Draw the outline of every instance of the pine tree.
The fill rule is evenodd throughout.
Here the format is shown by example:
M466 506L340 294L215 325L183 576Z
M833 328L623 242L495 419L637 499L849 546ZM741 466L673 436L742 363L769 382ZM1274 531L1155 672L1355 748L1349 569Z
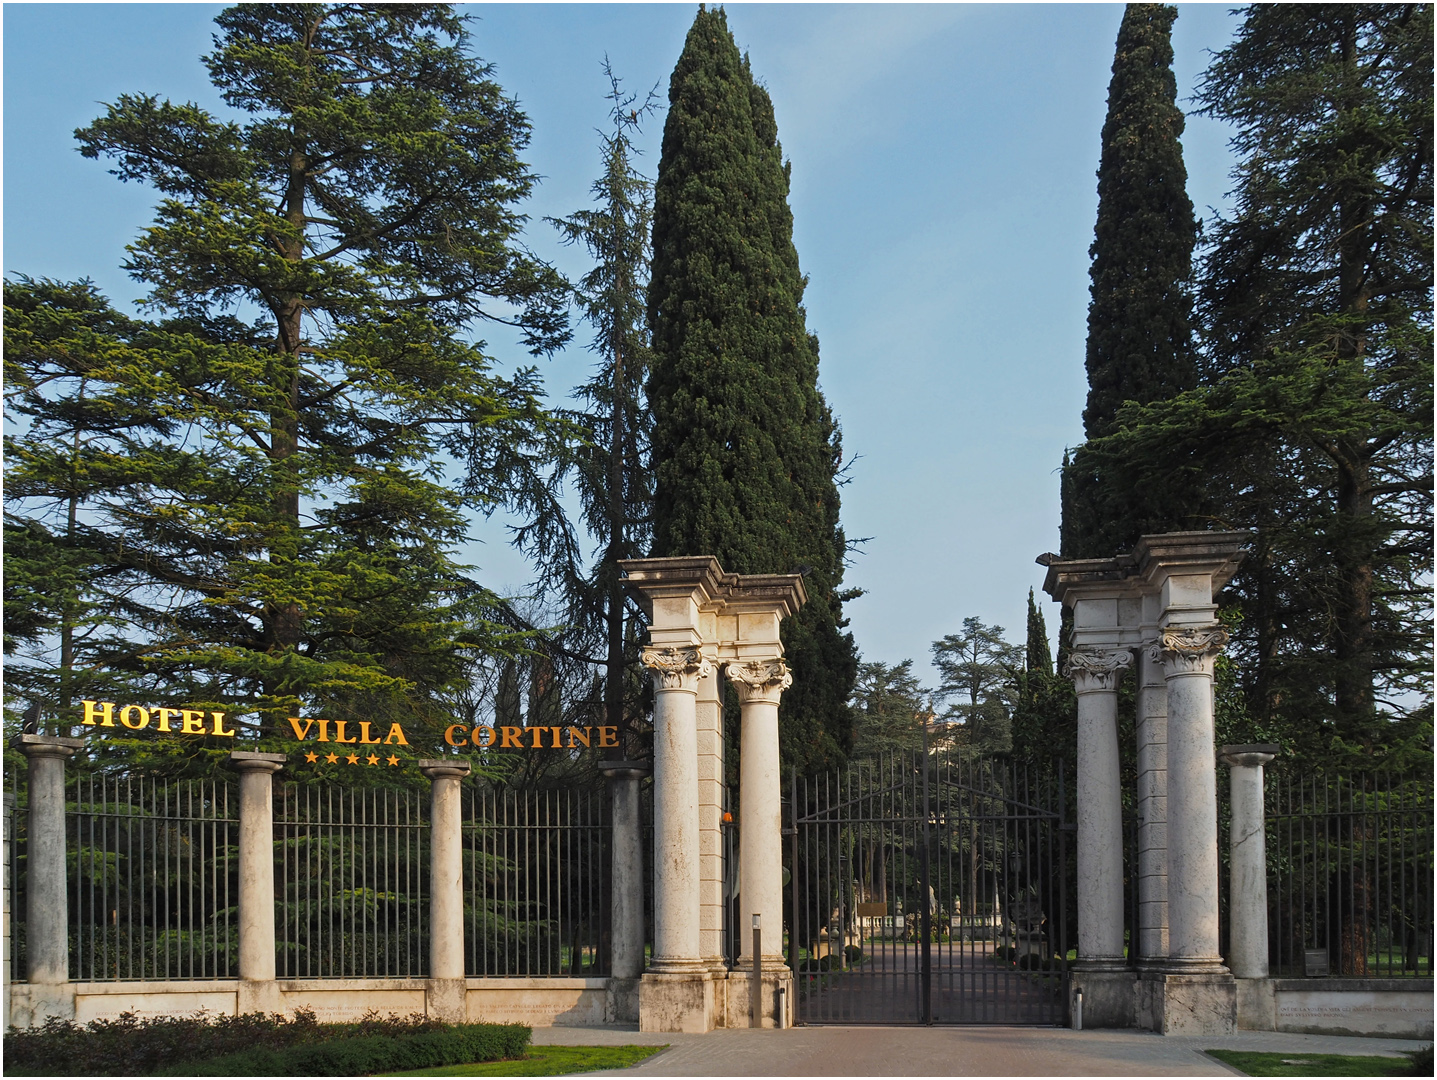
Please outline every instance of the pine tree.
M1237 126L1234 210L1210 229L1201 266L1199 309L1204 328L1203 385L1168 402L1123 411L1117 431L1089 446L1134 486L1157 484L1177 469L1206 475L1208 514L1230 526L1256 530L1252 551L1229 590L1243 611L1234 645L1254 721L1286 731L1302 754L1315 758L1347 744L1367 755L1409 739L1431 740L1433 39L1431 7L1417 5L1256 5L1248 9L1233 43L1215 56L1198 93L1205 112Z
M1085 435L1090 441L1113 433L1119 408L1126 400L1146 403L1171 397L1196 384L1189 283L1197 226L1186 190L1186 173L1180 141L1185 119L1177 104L1170 33L1177 9L1161 4L1128 4L1118 32L1098 174L1099 205L1090 265L1091 288L1086 361L1089 389L1084 416ZM1067 558L1107 556L1130 549L1141 534L1190 527L1194 503L1187 476L1175 477L1170 484L1137 490L1115 483L1081 446L1069 466L1063 510L1062 554Z
M636 95L625 92L606 58L603 67L610 84L610 130L601 136L603 174L591 185L595 206L562 218L549 218L567 244L584 246L595 264L574 288L575 301L595 333L589 349L600 358L592 377L574 391L583 407L556 413L571 424L578 437L557 455L545 483L526 492L520 505L530 518L515 531L515 545L535 559L540 572L534 586L556 600L554 617L564 625L549 643L576 658L586 654L603 669L602 723L619 728L623 755L640 756L629 744L630 720L639 709L638 648L642 635L637 608L630 619L618 562L647 552L651 520L652 480L648 466L650 415L642 392L651 362L645 314L652 218L652 182L635 168L633 139L644 119L657 108L656 87L640 105ZM577 523L557 495L566 481L572 481L581 506ZM576 526L579 522L597 546L591 566L586 564Z
M566 339L563 282L516 242L524 219L516 206L534 182L519 156L529 123L470 53L463 21L446 6L256 5L223 11L207 69L241 122L220 121L197 106L126 94L77 136L84 156L111 159L117 177L151 184L162 196L155 222L128 250L131 276L151 287L147 305L167 318L153 325L117 318L101 339L80 299L51 287L7 289L7 406L38 422L7 448L10 474L24 483L6 497L44 499L63 489L71 456L43 437L80 387L138 415L87 444L91 502L80 516L130 587L114 599L131 623L128 650L115 659L171 693L256 704L271 732L298 708L431 715L462 671L467 604L488 602L450 557L467 530L463 510L496 506L549 448L533 372L498 378L483 348L462 332L487 320L513 323L531 348L542 353ZM14 502L15 526L55 532L51 510ZM446 459L459 462L457 484L443 479Z
M805 284L792 241L788 167L783 163L771 101L735 45L722 10L700 9L673 75L655 195L653 273L648 308L655 360L647 388L654 418L654 554L659 555L716 555L728 571L742 573L804 572L809 601L784 628L784 642L795 685L785 693L779 716L785 763L808 768L843 757L851 740L847 701L856 673L856 652L841 615L844 542L836 478L840 463L839 431L817 386L818 342L806 329L802 298Z

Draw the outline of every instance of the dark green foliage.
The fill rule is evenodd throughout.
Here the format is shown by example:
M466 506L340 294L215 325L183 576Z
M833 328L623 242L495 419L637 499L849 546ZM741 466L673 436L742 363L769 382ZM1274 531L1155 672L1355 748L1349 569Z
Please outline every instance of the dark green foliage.
M449 1024L418 1015L402 1018L371 1013L353 1024L319 1024L310 1010L298 1009L293 1017L256 1013L234 1016L137 1017L127 1012L115 1020L96 1020L84 1025L51 1017L42 1028L11 1030L5 1037L5 1069L9 1075L358 1075L372 1072L522 1056L529 1042L530 1029L520 1025Z
M840 440L836 424L817 386L819 347L806 328L802 299L805 284L793 245L787 169L783 162L771 102L734 44L723 11L700 9L671 80L669 109L655 194L653 269L648 308L655 360L647 388L653 412L652 457L655 475L653 552L657 555L716 555L728 571L747 574L807 571L808 604L784 629L784 642L795 683L784 695L780 716L783 763L808 770L842 758L849 749L851 727L846 703L858 668L852 637L842 631L841 592L845 543L839 523Z
M1055 672L1044 618L1031 589L1028 599L1026 656L1023 671L1015 673L1011 719L1012 753L1021 760L1036 763L1049 763L1061 758L1069 770L1076 764L1076 697L1072 682L1060 672Z
M1012 749L1010 711L1014 703L1012 692L1023 651L1003 638L1004 628L983 624L977 617L966 617L961 633L947 635L932 645L933 661L943 679L936 696L948 704L939 719L948 725L947 732L957 746L976 754L1005 753Z
M1234 42L1215 57L1199 92L1204 111L1237 126L1234 212L1209 230L1198 297L1204 328L1203 385L1166 402L1125 408L1115 432L1087 446L1123 483L1138 490L1184 476L1204 476L1207 520L1256 532L1251 553L1227 593L1243 615L1232 648L1252 719L1309 759L1431 742L1432 390L1432 9L1406 5L1256 5L1248 9Z
M222 12L208 71L241 122L144 95L123 95L77 137L84 156L110 159L119 178L149 184L161 197L155 222L128 250L131 275L151 287L147 305L169 319L147 324L118 315L86 285L6 283L6 414L17 434L7 445L7 541L16 540L20 564L7 566L7 645L39 647L9 674L11 686L68 710L80 670L104 670L151 702L252 703L265 736L298 710L441 727L468 654L502 646L503 631L483 618L488 598L449 557L466 532L464 508L489 511L529 481L556 432L538 407L534 372L500 379L466 329L503 317L539 352L566 339L563 282L517 243L532 177L517 155L528 140L528 122L469 51L463 20L443 5L253 5ZM64 584L33 617L9 622L51 574ZM59 635L60 656L45 655L50 634Z
M249 1050L168 1070L163 1075L224 1076L356 1076L523 1057L531 1036L530 1028L519 1025L461 1025L452 1030L396 1037L360 1036L337 1038L320 1043L295 1046L281 1050Z
M906 660L895 666L879 662L860 663L852 698L853 729L852 756L853 761L874 760L885 754L921 750L923 735L920 716L928 711L930 694L912 673L912 660Z
M1177 9L1161 4L1128 4L1118 33L1098 175L1099 206L1090 266L1091 287L1086 362L1089 389L1084 416L1085 436L1090 440L1113 433L1122 403L1164 400L1196 384L1189 283L1197 225L1186 189L1186 174L1180 141L1185 121L1176 99L1171 32ZM1062 553L1067 558L1107 556L1130 549L1140 535L1188 527L1195 506L1190 475L1173 476L1167 484L1133 488L1114 478L1081 446L1065 470Z
M574 288L575 300L595 334L589 348L600 360L591 380L574 390L583 407L558 414L571 423L579 437L554 460L546 484L523 503L531 519L515 530L514 543L536 560L540 572L534 587L555 594L555 616L563 625L557 644L568 653L603 658L602 716L593 708L587 720L619 728L620 759L643 756L629 742L630 721L642 713L643 688L637 662L642 632L638 612L625 598L619 560L645 555L649 545L652 485L648 462L650 416L642 395L651 360L645 314L652 212L652 183L634 168L632 139L646 116L656 108L655 89L640 106L636 96L625 92L606 61L612 129L602 137L603 174L591 185L595 206L561 219L549 218L567 244L584 246L595 264ZM579 499L582 525L595 545L592 565L586 568L581 540L557 495L566 479Z

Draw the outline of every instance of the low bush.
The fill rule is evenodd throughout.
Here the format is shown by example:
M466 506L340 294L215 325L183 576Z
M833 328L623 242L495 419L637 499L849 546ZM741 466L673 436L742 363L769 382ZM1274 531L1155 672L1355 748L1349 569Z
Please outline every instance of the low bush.
M532 1032L524 1025L457 1025L450 1030L397 1037L378 1035L339 1038L277 1050L257 1049L173 1067L160 1075L225 1076L352 1076L410 1070L523 1057Z
M844 955L848 963L855 964L861 961L864 957L864 953L861 947L856 944L849 944L844 947Z
M162 1016L141 1019L128 1012L113 1020L97 1020L84 1025L51 1017L42 1028L12 1030L5 1036L5 1070L8 1075L81 1076L153 1076L166 1069L182 1074L196 1074L196 1063L238 1054L280 1053L342 1039L349 1042L376 1038L391 1041L479 1029L496 1030L492 1025L465 1025L454 1027L418 1014L404 1018L370 1013L354 1024L320 1024L310 1010L300 1009L292 1017L254 1013L237 1016L217 1016L201 1012L186 1017ZM512 1044L512 1036L503 1037L504 1048ZM527 1046L528 1029L520 1026L525 1042Z

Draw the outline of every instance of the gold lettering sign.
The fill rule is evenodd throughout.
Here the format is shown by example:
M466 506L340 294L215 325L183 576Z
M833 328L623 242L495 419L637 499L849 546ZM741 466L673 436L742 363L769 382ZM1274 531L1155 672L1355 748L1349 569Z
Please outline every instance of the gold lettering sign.
M178 718L180 726L177 733L188 735L203 735L234 737L237 732L226 727L225 712L212 710L207 717L204 710L163 707L148 707L136 704L127 704L120 706L113 702L83 700L82 725L98 728L115 728L119 727L132 731L147 730L154 724L154 730L166 733L175 732L170 720Z

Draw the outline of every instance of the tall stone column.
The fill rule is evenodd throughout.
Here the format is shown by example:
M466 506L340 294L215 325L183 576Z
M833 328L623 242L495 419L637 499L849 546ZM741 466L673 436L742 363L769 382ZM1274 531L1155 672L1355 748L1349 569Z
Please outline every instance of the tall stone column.
M240 774L239 797L239 900L239 980L237 1004L240 1014L252 1012L281 1013L282 999L276 980L273 806L272 775L283 767L287 755L246 751L231 751L229 760Z
M598 768L609 780L612 812L610 954L610 976L607 990L606 1021L612 1023L633 1023L639 1020L639 982L644 966L644 898L642 832L639 783L650 770L642 762L602 761Z
M1218 887L1217 812L1213 703L1213 662L1229 638L1227 632L1216 623L1203 626L1166 627L1155 649L1165 668L1168 703L1168 878L1169 947L1168 971L1225 973L1218 945Z
M426 1007L428 1014L451 1023L467 1022L463 912L462 817L460 783L472 771L469 762L452 758L419 761L420 771L431 780L431 864L429 937L430 953L430 975L426 992Z
M1229 892L1230 942L1228 965L1236 979L1266 979L1269 974L1265 833L1264 766L1274 758L1279 747L1271 745L1240 745L1222 747L1220 759L1230 767L1231 816L1230 833L1230 888Z
M649 967L640 987L640 1030L665 1031L707 1031L713 1026L713 977L701 957L700 912L700 845L698 805L696 700L699 680L712 669L699 648L646 648L640 659L655 675L654 734L654 948Z
M28 758L28 789L29 809L26 852L26 936L27 970L26 1006L14 1011L27 1014L31 1024L40 1025L50 1016L74 1018L74 997L69 985L68 914L65 801L65 762L85 745L84 739L22 734L13 743Z
M782 692L792 684L792 676L782 658L773 658L728 663L726 675L737 691L741 704L740 761L740 839L739 868L742 900L740 926L746 931L754 914L761 916L763 984L760 1001L760 1027L776 1026L777 988L788 987L790 976L783 953L782 822L778 708ZM731 975L731 1008L737 984L752 978L753 950L751 933L742 932L739 966Z
M1078 962L1091 969L1124 968L1122 829L1117 720L1117 686L1122 671L1132 663L1130 651L1084 648L1071 651L1066 674L1074 681L1077 698L1077 762Z

